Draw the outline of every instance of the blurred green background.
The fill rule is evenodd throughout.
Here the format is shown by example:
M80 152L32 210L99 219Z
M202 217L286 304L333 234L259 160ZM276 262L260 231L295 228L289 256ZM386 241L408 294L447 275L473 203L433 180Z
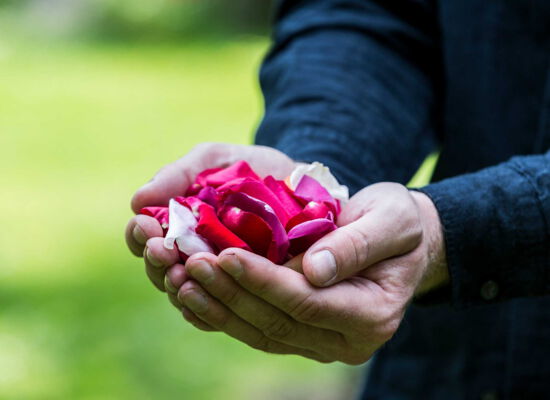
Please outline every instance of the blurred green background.
M205 141L249 143L261 115L262 103L257 83L257 70L267 47L269 1L251 0L0 0L0 345L0 399L295 399L350 399L363 370L338 364L324 365L291 356L275 356L259 353L220 334L207 334L190 327L168 301L147 282L141 261L129 255L123 240L123 228L130 217L129 200L135 190L165 164L185 154L193 145ZM429 175L429 166L418 177L420 183Z
M0 0L0 384L0 399L157 399L172 398L195 399L328 399L349 398L361 370L337 364L323 365L291 356L272 356L257 352L220 334L201 333L188 325L166 299L148 283L141 263L124 248L123 229L130 216L129 201L134 191L165 164L185 154L194 145L205 140L249 143L263 107L257 84L257 69L267 46L267 2L258 1L44 0Z

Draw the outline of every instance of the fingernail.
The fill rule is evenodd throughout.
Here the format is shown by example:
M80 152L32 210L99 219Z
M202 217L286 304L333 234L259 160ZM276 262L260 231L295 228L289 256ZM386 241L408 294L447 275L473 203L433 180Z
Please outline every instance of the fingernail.
M169 275L165 275L164 282L165 289L169 292L173 294L176 294L178 290L179 289L175 288L168 276Z
M239 260L235 254L228 254L223 258L223 262L221 265L225 272L229 273L233 278L237 279L241 276L243 272L243 268Z
M159 268L163 266L163 263L154 256L152 254L150 249L147 249L147 258L150 263L155 267Z
M140 225L135 225L135 226L133 229L132 234L136 242L144 246L147 241L147 239L144 232L143 231L139 226Z
M196 291L192 290L188 290L178 297L182 297L180 300L184 305L192 311L196 313L202 313L206 312L208 308L207 299L201 294Z
M315 279L318 284L325 285L329 283L336 277L337 267L334 255L330 251L326 250L322 250L315 253L311 256L311 263L313 267L314 275Z
M198 281L206 285L212 283L215 277L213 268L209 263L203 260L199 260L193 263L193 267L189 269L190 275Z

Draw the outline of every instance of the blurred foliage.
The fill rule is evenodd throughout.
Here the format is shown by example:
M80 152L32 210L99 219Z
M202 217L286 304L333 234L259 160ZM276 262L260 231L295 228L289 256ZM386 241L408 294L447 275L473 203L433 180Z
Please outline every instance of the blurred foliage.
M265 34L268 30L269 12L272 1L266 0L87 0L0 0L0 15L6 21L36 35L46 35L69 38L86 38L108 40L131 40L162 41L200 36L205 37L217 37L235 34Z

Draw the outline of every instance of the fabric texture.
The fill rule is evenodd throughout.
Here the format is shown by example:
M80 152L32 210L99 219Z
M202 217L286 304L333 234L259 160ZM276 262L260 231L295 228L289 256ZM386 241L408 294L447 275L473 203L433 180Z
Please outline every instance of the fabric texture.
M550 392L550 342L550 173L550 1L534 0L527 2L460 0L437 1L433 0L287 0L279 3L274 33L274 44L261 69L260 80L265 99L265 114L256 136L256 143L276 147L298 161L319 161L330 167L340 182L349 186L352 194L371 183L383 181L407 182L429 152L441 151L432 184L419 189L432 198L443 222L451 280L449 287L418 302L410 308L397 334L375 357L362 398L420 399L505 398L544 398Z

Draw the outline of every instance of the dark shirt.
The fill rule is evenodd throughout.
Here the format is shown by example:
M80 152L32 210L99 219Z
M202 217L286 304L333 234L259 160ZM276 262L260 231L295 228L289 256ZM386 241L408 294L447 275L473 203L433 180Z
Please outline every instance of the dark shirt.
M281 2L277 13L273 47L262 66L260 78L267 109L256 137L257 143L277 148L299 161L322 161L354 192L374 182L393 181L406 184L429 152L441 151L432 184L420 189L432 198L443 222L451 285L410 307L397 334L375 356L363 398L397 399L550 398L550 151L550 0L440 0L305 0Z

